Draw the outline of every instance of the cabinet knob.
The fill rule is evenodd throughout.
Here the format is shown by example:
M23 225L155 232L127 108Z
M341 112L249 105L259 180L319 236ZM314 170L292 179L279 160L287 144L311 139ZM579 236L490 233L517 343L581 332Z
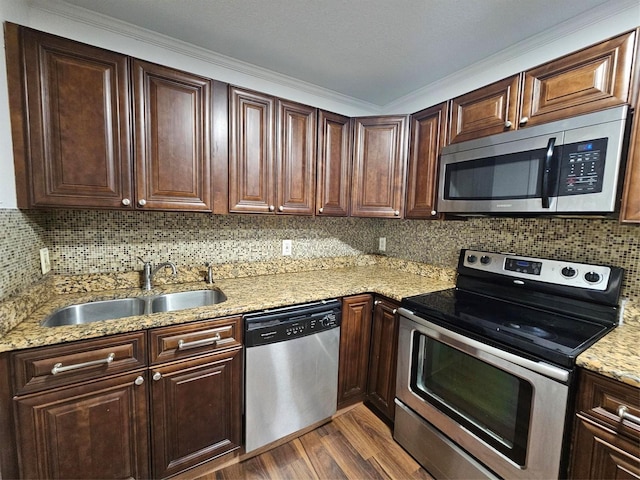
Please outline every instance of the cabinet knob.
M145 199L142 199L138 201L138 205L142 207L146 205L146 203L147 203Z
M323 207L319 208L319 213L322 214L323 212Z
M392 312L393 315L396 315L397 311L397 309L393 309Z
M275 208L273 205L269 205L268 210L272 212L276 209Z
M284 205L283 207L282 205L278 207L278 210L281 212L285 211L284 210Z
M131 202L130 199L126 198L122 199L122 202L121 202L123 206L130 206Z
M159 372L155 372L152 377L152 378L154 381L158 381L162 378L162 374Z
M394 212L394 216L399 216L400 214L399 210L395 210Z
M437 215L437 211L436 210L432 210L431 213L432 216L436 216Z
M380 300L375 300L374 303L375 306L379 305L381 302Z
M511 128L512 126L512 122L508 120L506 121L505 122L504 127L507 128Z
M528 117L522 117L519 122L520 125L525 125L528 121L529 120Z
M143 384L144 383L144 379L143 376L139 376L135 379L134 384L138 386Z

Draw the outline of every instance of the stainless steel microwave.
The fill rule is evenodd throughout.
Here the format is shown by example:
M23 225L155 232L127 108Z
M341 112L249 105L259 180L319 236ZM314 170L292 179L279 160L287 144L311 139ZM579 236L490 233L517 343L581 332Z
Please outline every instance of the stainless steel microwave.
M567 119L451 145L443 148L440 162L438 210L443 213L468 214L608 214L616 211L618 204L618 186L623 160L628 109L626 105Z

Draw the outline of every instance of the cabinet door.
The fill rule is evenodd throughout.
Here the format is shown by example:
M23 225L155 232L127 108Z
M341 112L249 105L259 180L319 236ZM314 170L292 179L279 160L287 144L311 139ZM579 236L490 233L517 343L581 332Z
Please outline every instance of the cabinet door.
M63 206L68 207L117 207L130 203L132 186L131 180L130 129L129 123L130 101L128 60L125 56L36 31L7 24L7 45L9 82L14 92L24 88L23 97L18 94L11 95L12 117L18 201L21 207ZM19 57L15 53L21 41L23 46L22 72ZM21 102L26 98L26 112ZM26 139L27 145L22 145L22 138Z
M164 478L239 448L242 441L241 417L242 413L242 349L238 348L193 360L158 366L152 369L151 405L153 478Z
M632 133L630 137L628 159L621 206L620 217L621 222L628 223L640 223L640 90L636 96L635 113L633 117ZM640 51L637 58L640 62ZM640 89L640 82L637 87Z
M368 371L368 364L371 332L372 310L372 296L367 294L343 298L342 306L342 317L340 337L339 369L338 382L338 409L364 400L366 395Z
M578 414L576 425L573 460L570 477L577 479L640 479L640 447L638 443L630 441L618 435L613 431L602 427Z
M367 398L387 419L393 422L395 414L395 407L394 400L395 396L398 328L399 323L396 313L398 307L397 303L384 300L375 300L374 305L369 368Z
M352 120L348 117L324 111L319 111L318 118L317 190L316 199L316 213L325 216L347 216L349 212L352 147Z
M15 397L16 417L19 427L17 434L22 479L105 479L149 478L148 455L147 390L143 375L138 372L119 376L108 379L21 397Z
M275 172L273 167L274 157L274 98L258 93L231 87L230 92L229 113L230 117L229 122L230 137L229 148L229 211L237 213L248 212L257 213L275 211Z
M570 117L627 103L629 99L635 35L635 31L626 34L579 51L525 72L522 110L520 122L529 126Z
M316 120L317 112L315 108L288 101L278 100L278 115L277 148L276 156L277 160L277 197L278 213L312 215L314 211L316 172Z
M354 157L352 187L352 198L351 215L362 217L379 217L400 218L403 213L404 187L406 160L406 132L407 116L387 116L385 117L368 117L355 119L354 144Z
M447 120L447 103L442 104L426 109L411 116L410 121L411 128L410 139L410 149L408 171L406 208L405 218L433 218L437 216L436 205L437 184L438 180L437 174L438 156L445 143Z
M211 80L151 63L133 60L136 138L136 207L150 209L211 211L211 154L210 150Z
M518 107L520 75L515 75L458 97L451 101L451 119L449 139L452 144L516 129L518 114Z

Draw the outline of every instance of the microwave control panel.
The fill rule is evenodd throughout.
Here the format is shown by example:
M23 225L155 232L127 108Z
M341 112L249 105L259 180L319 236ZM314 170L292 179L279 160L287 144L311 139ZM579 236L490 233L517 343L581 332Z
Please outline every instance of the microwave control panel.
M607 138L596 139L563 145L561 151L560 172L558 190L558 196L578 195L583 194L598 193L602 191L607 142Z

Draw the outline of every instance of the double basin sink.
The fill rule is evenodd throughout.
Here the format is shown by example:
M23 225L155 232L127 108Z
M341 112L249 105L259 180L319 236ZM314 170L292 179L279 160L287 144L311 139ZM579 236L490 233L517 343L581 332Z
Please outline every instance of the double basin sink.
M91 302L73 305L58 310L44 320L40 325L47 327L84 324L93 322L161 312L168 312L217 304L226 301L227 297L222 291L215 289L201 290L164 294L148 297L133 297Z

